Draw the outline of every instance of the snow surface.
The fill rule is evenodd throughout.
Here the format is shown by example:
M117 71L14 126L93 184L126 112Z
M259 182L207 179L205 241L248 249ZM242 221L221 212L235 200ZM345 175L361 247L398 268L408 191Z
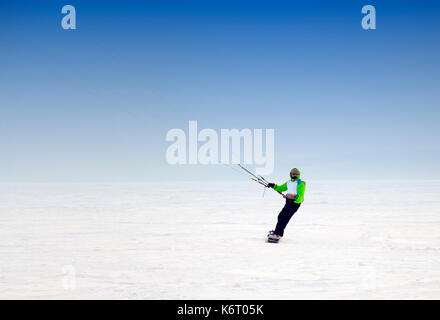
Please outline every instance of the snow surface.
M308 182L305 201L287 228L284 239L278 245L264 242L267 231L273 228L284 200L271 190L267 190L264 199L259 185L246 182L210 184L196 182L149 184L0 184L0 298L5 299L304 299L312 298L319 299L440 299L440 181L372 181Z

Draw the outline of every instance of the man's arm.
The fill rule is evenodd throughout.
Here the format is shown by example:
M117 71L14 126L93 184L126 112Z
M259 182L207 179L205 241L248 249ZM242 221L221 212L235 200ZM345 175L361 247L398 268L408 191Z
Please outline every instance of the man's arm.
M302 202L304 198L305 188L305 183L303 180L302 182L298 184L297 189L297 197L294 202L296 203L300 203Z
M282 185L277 185L275 184L273 188L274 188L274 190L281 192L287 191L287 182Z

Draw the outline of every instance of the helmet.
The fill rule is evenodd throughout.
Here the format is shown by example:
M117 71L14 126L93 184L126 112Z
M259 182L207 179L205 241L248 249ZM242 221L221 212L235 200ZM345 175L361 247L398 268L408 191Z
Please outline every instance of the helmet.
M300 177L300 173L299 169L295 168L294 168L290 171L290 175L291 179L298 179Z

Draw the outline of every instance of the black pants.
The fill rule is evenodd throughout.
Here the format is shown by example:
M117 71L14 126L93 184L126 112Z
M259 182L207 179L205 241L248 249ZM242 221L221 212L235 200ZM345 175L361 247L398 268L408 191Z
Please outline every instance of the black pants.
M282 210L281 211L278 216L278 220L274 233L280 236L283 236L284 232L284 230L286 227L291 218L299 208L301 204L299 203L295 203L293 199L286 199L286 203Z

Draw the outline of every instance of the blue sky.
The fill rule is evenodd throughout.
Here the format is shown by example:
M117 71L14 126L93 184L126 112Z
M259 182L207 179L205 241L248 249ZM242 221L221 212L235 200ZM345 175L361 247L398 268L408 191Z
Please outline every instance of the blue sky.
M302 169L305 179L396 179L403 178L440 179L439 83L439 2L432 1L163 1L17 1L2 1L0 5L0 148L0 181L128 181L217 179L236 178L234 172L222 166L169 166L165 160L167 130L174 128L187 130L188 120L197 120L200 128L275 128L275 171L272 178L282 178L294 166ZM377 12L377 30L364 31L361 27L361 7L366 4L375 5ZM75 5L78 30L63 30L61 8L65 4Z

